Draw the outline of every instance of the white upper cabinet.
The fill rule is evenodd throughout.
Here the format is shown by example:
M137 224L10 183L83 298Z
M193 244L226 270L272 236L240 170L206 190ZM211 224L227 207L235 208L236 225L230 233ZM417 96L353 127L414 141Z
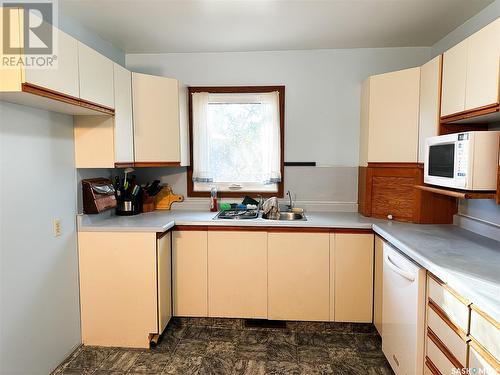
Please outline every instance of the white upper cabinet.
M180 135L179 92L178 80L169 78L137 73L132 73L133 111L135 154L135 163L165 163L180 164L181 160Z
M425 155L425 142L426 138L439 135L439 106L441 75L441 54L422 66L420 72L420 100L419 131L419 139L418 162L423 163Z
M443 56L441 117L454 115L464 112L481 109L498 105L499 101L499 78L500 56L500 19L498 19L445 52Z
M132 91L131 72L115 63L114 66L114 85L115 107L114 130L115 158L115 163L132 163L134 160L133 129L132 106Z
M113 68L113 62L101 54L82 43L78 41L79 78L80 84L80 98L110 108L114 108Z
M369 77L363 84L361 104L361 130L360 153L360 165L364 166L369 162L417 162L418 136L420 67L418 67Z
M53 31L57 33L56 40L56 51L54 51L57 58L56 67L52 69L35 69L25 68L25 82L43 87L57 92L77 98L79 97L78 59L78 44L77 40L65 33L53 27Z
M478 108L493 104L499 103L499 72L500 50L500 19L496 20L468 38L467 68L466 77L465 106L465 110Z
M443 53L443 60L442 85L441 116L446 116L464 111L465 107L466 72L467 70L467 40L465 40Z

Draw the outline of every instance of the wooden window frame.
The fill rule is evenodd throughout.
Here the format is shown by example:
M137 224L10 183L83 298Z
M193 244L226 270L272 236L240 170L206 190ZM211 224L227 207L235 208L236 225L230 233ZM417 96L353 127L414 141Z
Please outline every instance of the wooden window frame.
M275 196L280 198L284 198L284 138L285 98L285 86L197 86L193 87L188 87L189 132L189 140L190 158L191 162L187 169L187 193L188 197L210 197L210 191L194 191L194 183L192 179L193 169L193 151L192 94L200 92L217 93L265 93L277 91L279 95L280 127L280 162L281 180L277 185L278 189L277 192L258 192L260 191L251 192L237 191L239 192L222 191L218 192L218 197L231 198L238 198L247 195L260 195L263 197L270 197Z

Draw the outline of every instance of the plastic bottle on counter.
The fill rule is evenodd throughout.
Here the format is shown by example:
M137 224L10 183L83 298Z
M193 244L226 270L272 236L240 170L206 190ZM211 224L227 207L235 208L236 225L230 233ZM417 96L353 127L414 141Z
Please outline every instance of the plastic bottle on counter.
M217 193L217 189L216 187L212 187L210 193L211 193L210 196L211 200L210 201L210 211L213 212L218 212L218 206Z

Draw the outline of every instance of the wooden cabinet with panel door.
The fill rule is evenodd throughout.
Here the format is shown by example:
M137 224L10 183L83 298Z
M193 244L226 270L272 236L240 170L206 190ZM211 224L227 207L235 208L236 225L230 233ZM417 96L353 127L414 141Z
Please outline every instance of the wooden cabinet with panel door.
M268 319L280 320L328 321L330 308L329 297L329 233L281 232L268 232Z
M199 228L190 228L186 229L178 228L173 232L172 243L172 266L173 308L174 316L189 317L208 317L208 253L207 248L208 236L207 229Z
M158 237L156 233L127 232L79 232L78 239L82 340L84 345L149 348L150 342L163 332L171 316L171 296L170 292L171 272L170 260L171 256L170 233L166 233Z
M213 317L252 318L267 319L267 231L246 231L243 226L241 231L208 231L208 316Z
M441 121L447 123L461 120L485 122L498 120L500 81L499 77L500 63L500 18L496 20L448 50L443 55Z
M437 131L439 87L439 58L433 60L421 68L413 68L369 77L363 84L361 100L360 164L358 179L358 210L362 215L418 223L451 223L457 206L456 199L416 191L414 186L423 183L423 169L418 163L418 155L422 154L423 144L419 144L419 131L423 137ZM423 116L419 118L419 111L423 111Z
M330 316L330 320L338 322L355 322L372 323L373 301L373 278L374 244L374 235L370 233L363 234L359 233L332 233L330 236L330 261L334 263L330 270L330 279L333 284L331 288L334 292L331 298L334 298L333 308L334 316Z
M0 69L0 99L6 101L62 113L82 115L89 115L101 113L113 114L112 104L106 109L98 103L91 100L83 100L80 96L79 59L78 50L78 41L54 26L46 25L51 28L57 42L54 46L53 54L57 58L53 60L46 59L49 66L34 67L21 65ZM11 9L9 21L11 28L10 36L16 38L20 41L23 41L23 27L24 13L23 9ZM31 56L24 54L24 48L19 46L17 55L9 55L5 58L13 57L13 61L18 61ZM4 40L0 40L0 57L2 57L3 45ZM4 17L0 17L0 26L3 30Z
M180 93L179 82L175 79L138 73L132 73L133 111L135 158L135 163L139 166L178 166L184 164L185 158L183 154L187 152L184 141L181 136L186 137L187 135L182 127L186 125L181 120L179 91Z

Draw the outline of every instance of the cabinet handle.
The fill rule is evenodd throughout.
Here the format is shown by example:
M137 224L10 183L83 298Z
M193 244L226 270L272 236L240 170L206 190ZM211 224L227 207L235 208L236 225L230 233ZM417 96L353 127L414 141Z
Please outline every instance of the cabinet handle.
M411 282L415 281L415 276L410 272L402 269L400 268L395 264L393 262L390 258L389 255L386 255L385 260L385 262L394 272L403 277Z
M242 185L238 184L232 184L227 187L231 190L238 190L242 189Z
M393 215L392 214L388 214L387 216L388 220L393 220Z

